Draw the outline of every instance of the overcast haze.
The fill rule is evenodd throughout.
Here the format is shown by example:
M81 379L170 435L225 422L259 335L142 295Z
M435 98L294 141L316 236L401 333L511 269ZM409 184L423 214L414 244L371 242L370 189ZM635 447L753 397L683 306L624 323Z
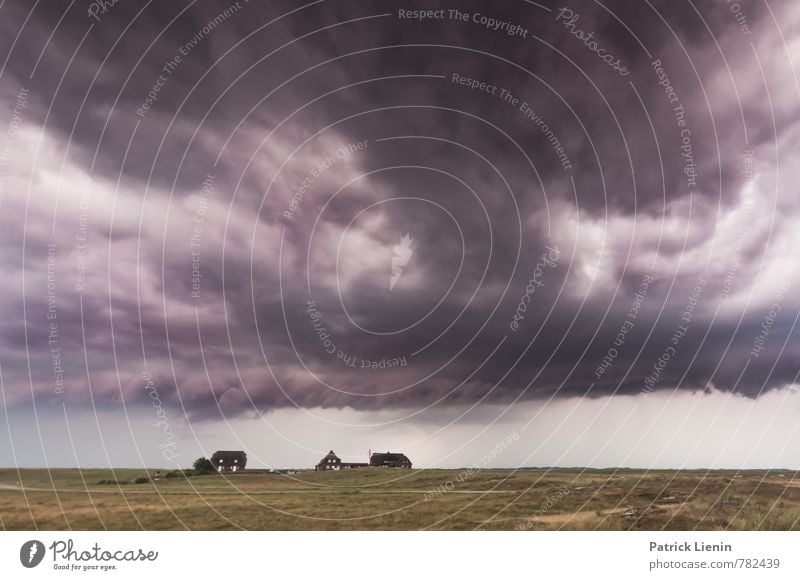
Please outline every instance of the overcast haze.
M404 451L418 468L471 465L511 433L520 436L491 466L800 467L798 295L800 144L800 6L788 0L677 2L459 2L459 16L446 4L426 2L228 2L203 0L164 3L122 0L101 10L98 3L5 1L0 6L0 245L3 291L0 295L1 466L186 466L219 448L244 449L253 467L310 467L331 449L359 461L371 450Z

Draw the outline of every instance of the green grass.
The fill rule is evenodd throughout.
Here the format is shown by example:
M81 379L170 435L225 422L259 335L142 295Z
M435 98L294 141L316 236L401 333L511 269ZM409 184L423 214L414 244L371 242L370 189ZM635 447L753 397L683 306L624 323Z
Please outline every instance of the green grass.
M0 529L13 530L247 529L258 530L510 530L519 529L542 530L692 530L800 530L800 475L794 472L774 472L591 470L487 470L468 473L457 470L412 470L366 469L336 472L303 471L293 475L242 473L224 477L215 475L134 483L153 474L141 469L27 469L0 469Z

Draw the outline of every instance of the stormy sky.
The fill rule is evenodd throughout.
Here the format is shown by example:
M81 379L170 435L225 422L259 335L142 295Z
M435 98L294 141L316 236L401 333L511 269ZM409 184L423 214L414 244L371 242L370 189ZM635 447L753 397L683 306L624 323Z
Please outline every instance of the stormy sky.
M362 458L370 448L405 451L420 468L469 465L511 433L521 435L494 466L571 465L658 467L798 467L800 339L797 335L800 181L800 6L788 0L557 2L416 2L143 0L30 2L0 2L0 292L1 465L184 466L218 448L246 449L253 466L310 467L332 447L343 457Z

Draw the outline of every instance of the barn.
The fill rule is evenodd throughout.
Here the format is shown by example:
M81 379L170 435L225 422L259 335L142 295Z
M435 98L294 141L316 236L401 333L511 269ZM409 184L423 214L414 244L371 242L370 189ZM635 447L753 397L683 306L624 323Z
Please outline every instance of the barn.
M214 453L211 458L211 461L215 468L219 472L234 472L244 470L247 461L247 457L245 451L237 451L219 450Z

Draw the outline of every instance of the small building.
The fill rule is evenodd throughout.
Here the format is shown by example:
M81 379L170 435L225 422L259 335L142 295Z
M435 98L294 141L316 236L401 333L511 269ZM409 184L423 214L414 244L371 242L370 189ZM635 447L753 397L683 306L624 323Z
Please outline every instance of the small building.
M323 457L320 461L315 467L315 471L336 470L340 469L341 463L341 459L331 450L327 455Z
M219 472L234 472L244 470L247 461L247 457L245 451L231 451L219 450L214 453L211 458L211 461L215 468Z
M315 467L315 471L365 468L370 465L367 463L356 463L342 462L332 449L327 455L323 457Z
M413 466L411 462L403 453L395 453L387 452L385 453L373 453L370 457L370 466L377 467L401 468L409 469Z

